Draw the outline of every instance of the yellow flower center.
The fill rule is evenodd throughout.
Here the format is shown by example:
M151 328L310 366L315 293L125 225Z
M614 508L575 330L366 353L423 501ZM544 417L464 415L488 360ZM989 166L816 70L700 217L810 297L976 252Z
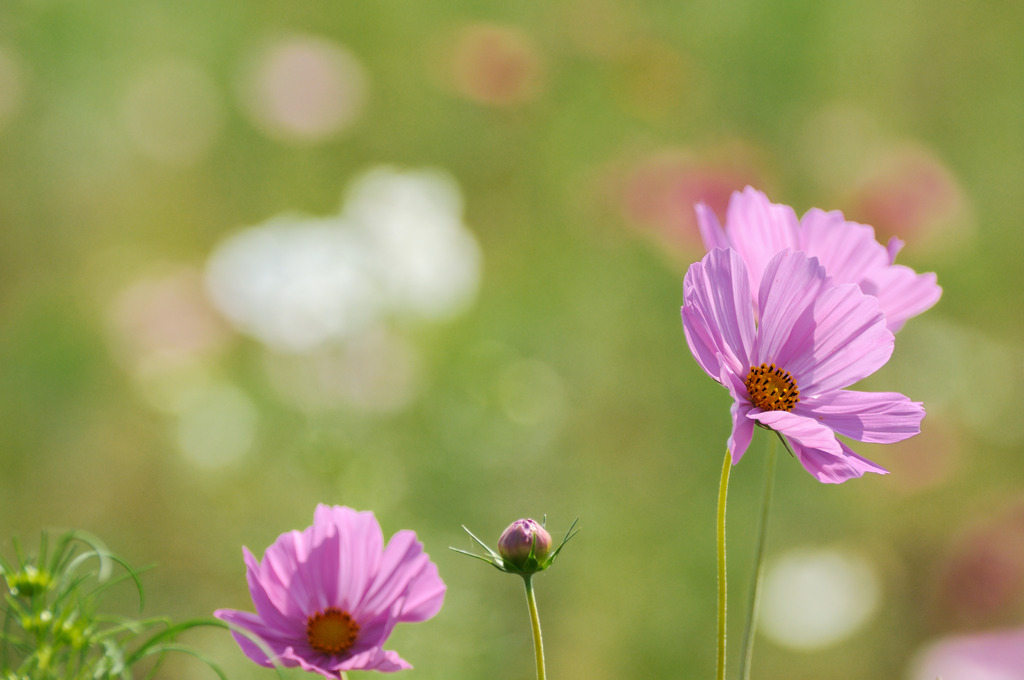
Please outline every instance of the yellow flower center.
M359 626L351 617L349 613L335 607L330 607L309 617L307 621L307 638L310 645L319 652L330 655L342 654L350 648L358 636Z
M758 367L751 367L745 381L751 403L765 411L773 411L780 410L790 412L799 400L799 390L790 373L773 365L762 364Z

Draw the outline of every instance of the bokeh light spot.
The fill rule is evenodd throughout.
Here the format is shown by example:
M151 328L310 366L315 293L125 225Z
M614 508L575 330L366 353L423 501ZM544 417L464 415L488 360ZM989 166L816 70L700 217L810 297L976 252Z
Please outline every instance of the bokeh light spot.
M257 411L249 397L241 390L227 383L211 382L196 387L183 399L178 417L177 440L181 451L188 461L203 469L218 469L238 462L252 447L255 437L257 422Z
M303 36L293 36L268 45L253 60L243 78L243 104L255 124L266 133L280 139L309 142L320 141L349 127L362 114L367 94L367 77L361 64L346 48L325 39Z
M877 609L880 599L880 587L874 566L864 558L842 550L805 548L791 550L777 557L767 565L762 593L761 628L764 634L782 646L800 650L813 650L836 644L853 634L870 619Z
M223 125L223 105L217 87L203 70L191 64L176 62L168 62L146 66L130 86L122 104L122 117L130 137L138 150L153 160L174 165L190 165L199 161L207 154Z

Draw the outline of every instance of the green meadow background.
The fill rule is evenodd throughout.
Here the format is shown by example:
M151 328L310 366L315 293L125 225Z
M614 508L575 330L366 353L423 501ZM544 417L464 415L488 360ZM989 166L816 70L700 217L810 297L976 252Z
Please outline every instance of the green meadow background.
M279 533L307 526L320 501L375 511L386 533L414 528L450 588L437 618L397 629L389 644L415 666L410 678L525 680L535 672L521 583L447 548L473 549L461 526L492 542L512 519L544 516L558 538L578 516L580 533L536 583L551 679L711 678L715 662L715 502L729 419L727 394L703 374L688 352L679 317L683 273L702 254L691 205L702 198L721 214L731 191L750 184L798 210L837 209L907 243L898 261L937 274L945 293L937 306L901 330L893 358L864 388L906 393L928 409L921 436L897 445L856 447L892 473L822 486L783 452L779 458L767 559L807 555L839 602L819 623L799 581L770 607L776 623L757 640L754 674L790 680L911 678L915 655L943 635L1024 625L1024 314L1024 191L1024 4L1009 2L806 2L553 0L422 2L412 0L0 0L0 552L13 556L12 536L31 546L41 530L85 529L146 573L144 615L203 618L219 607L250 609L240 546L261 554ZM358 333L333 332L301 347L281 347L228 316L208 292L211 259L231 236L265 224L324 224L345 211L354 181L379 168L445 178L451 210L470 238L470 281L443 314L380 313ZM761 432L733 474L729 508L732 670L736 667L768 437ZM239 679L275 677L249 663L223 630L196 630L184 637ZM164 667L162 678L214 677L196 663L181 658ZM260 305L289 284L279 280L255 298L254 324L270 318ZM110 605L135 612L130 588ZM286 315L273 321L281 333L296 329Z

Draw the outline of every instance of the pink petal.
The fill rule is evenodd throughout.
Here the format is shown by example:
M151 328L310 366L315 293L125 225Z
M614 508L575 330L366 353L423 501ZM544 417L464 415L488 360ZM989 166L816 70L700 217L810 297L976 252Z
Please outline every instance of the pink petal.
M942 290L936 281L936 275L932 273L918 274L911 269L900 265L893 265L875 272L862 283L862 289L867 293L877 297L881 308L886 317L888 328L893 332L898 331L908 319L921 313L935 305L941 297Z
M816 328L814 307L828 281L824 271L816 259L809 258L801 251L786 250L774 256L766 267L760 285L758 303L760 324L757 335L757 347L752 364L773 363L793 373L795 364L793 358L809 354L813 351L813 334Z
M416 580L412 583L407 595L399 618L400 622L418 622L427 620L437 614L443 604L446 592L446 586L439 576L437 565L429 561Z
M840 211L825 212L819 209L811 209L801 218L800 248L819 261L824 266L828 276L838 283L855 283L859 285L866 277L888 267L891 260L886 248L876 241L873 227L845 220Z
M695 205L696 218L700 234L706 251L709 252L717 248L729 248L729 240L721 226L717 217L714 212L705 203L701 202Z
M741 192L734 192L728 205L726 219L726 231L732 248L737 250L746 264L750 278L751 289L756 290L767 264L775 254L785 249L795 249L799 247L798 238L799 222L792 208L785 205L771 203L765 194L748 186Z
M752 408L743 380L738 376L732 374L723 366L721 370L721 381L728 389L734 401L730 409L732 421L732 430L727 445L733 464L737 463L743 456L748 448L753 436L754 422L748 416Z
M716 249L690 267L684 280L684 306L682 312L684 327L689 347L700 365L711 377L718 379L719 357L723 358L731 369L744 375L749 369L749 358L755 332L745 266L736 251Z
M267 626L259 617L251 613L228 609L221 609L214 612L215 617L227 623L232 627L247 631L258 638L275 657L289 650L295 641L294 637L285 634L276 628ZM260 644L238 630L232 630L232 635L247 657L258 664L268 667L272 666L270 659Z
M903 440L920 433L920 424L925 414L922 404L897 393L863 392L848 390L828 392L810 401L797 403L794 413L817 419L839 434L864 442L891 443Z
M759 298L761 324L758 330L758 345L753 364L772 363L792 373L804 399L825 390L844 387L872 373L887 361L892 352L893 336L885 329L883 317L874 298L865 295L853 284L834 286L817 260L797 251L782 251L769 262L761 286Z
M331 556L325 556L325 577L334 580L338 595L330 604L351 611L364 596L380 563L384 543L382 531L373 513L368 511L358 512L348 507L320 505L317 509L314 519L314 526L319 523L334 527L338 538L337 547L338 555L336 560ZM334 568L333 572L327 571Z
M283 630L291 627L293 621L297 619L304 619L304 614L296 610L288 595L287 586L281 583L276 579L264 577L259 563L247 548L243 548L243 554L247 569L246 575L251 597L259 617L270 626Z
M865 472L888 473L883 468L860 456L836 438L834 432L824 424L810 418L783 411L753 412L750 417L785 435L794 453L806 470L822 483L840 483L849 479L862 476Z
M391 538L384 552L382 560L371 587L366 592L363 600L358 604L353 612L357 619L378 617L391 608L397 600L405 598L410 591L412 585L420 576L430 562L413 532L409 531L399 531Z

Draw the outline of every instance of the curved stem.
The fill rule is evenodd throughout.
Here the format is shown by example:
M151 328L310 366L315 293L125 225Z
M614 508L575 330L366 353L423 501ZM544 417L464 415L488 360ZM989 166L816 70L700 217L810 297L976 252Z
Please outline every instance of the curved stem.
M537 670L537 676L538 680L545 680L545 669L542 637L540 623L532 582L532 574L526 574L523 577L533 632Z
M763 490L761 512L758 525L754 559L754 569L751 582L745 629L741 650L741 680L749 679L758 614L760 595L760 586L763 579L764 556L768 521L773 495L777 440L772 437L765 465L765 485Z
M717 526L717 548L718 622L717 669L717 680L725 680L726 662L726 602L727 590L726 567L726 507L728 484L732 463L731 454L727 449L724 460L718 499Z

